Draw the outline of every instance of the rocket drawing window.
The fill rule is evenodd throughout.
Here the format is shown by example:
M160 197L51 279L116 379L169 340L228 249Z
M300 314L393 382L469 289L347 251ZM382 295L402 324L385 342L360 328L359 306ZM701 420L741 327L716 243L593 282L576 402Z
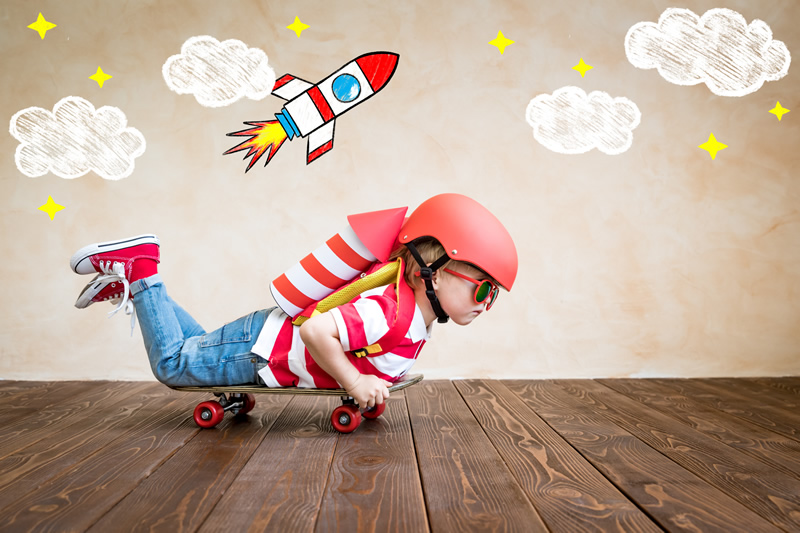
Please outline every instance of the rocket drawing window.
M334 96L340 101L346 103L357 99L361 91L361 87L359 82L353 75L347 74L341 74L332 82L332 88Z

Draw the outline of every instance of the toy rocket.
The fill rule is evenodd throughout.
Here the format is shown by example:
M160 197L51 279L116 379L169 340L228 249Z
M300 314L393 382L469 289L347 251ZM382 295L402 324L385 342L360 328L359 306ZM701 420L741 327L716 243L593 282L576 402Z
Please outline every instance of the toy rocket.
M270 290L278 306L288 315L294 319L304 311L307 307L331 294L368 269L370 265L376 261L386 262L396 244L399 232L405 218L406 208L397 208L347 216L349 225L272 282Z
M265 165L269 162L287 138L308 137L307 152L307 165L332 149L335 119L378 92L388 83L394 73L399 56L390 52L373 52L357 57L317 84L313 84L289 74L284 75L276 81L272 93L288 102L275 116L277 120L261 122L244 122L253 128L226 134L230 136L245 136L250 138L223 153L228 154L248 149L245 158L253 156L246 170L247 172L265 152L269 151Z

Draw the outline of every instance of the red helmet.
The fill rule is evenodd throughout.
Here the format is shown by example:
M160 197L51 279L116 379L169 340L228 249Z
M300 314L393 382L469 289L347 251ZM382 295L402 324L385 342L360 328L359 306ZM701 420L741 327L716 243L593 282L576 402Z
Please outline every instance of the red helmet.
M422 237L432 237L440 242L451 259L471 263L487 273L505 289L510 290L515 280L518 268L518 257L514 243L509 233L498 219L483 206L473 199L460 194L447 193L435 196L423 202L406 220L400 230L399 243L406 244Z

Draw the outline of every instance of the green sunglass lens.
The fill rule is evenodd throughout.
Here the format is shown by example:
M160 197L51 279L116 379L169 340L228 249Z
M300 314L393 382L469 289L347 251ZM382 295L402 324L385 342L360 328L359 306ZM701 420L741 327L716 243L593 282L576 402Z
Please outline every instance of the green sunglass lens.
M475 298L478 303L484 302L490 294L492 289L490 282L485 281L481 283L476 291Z

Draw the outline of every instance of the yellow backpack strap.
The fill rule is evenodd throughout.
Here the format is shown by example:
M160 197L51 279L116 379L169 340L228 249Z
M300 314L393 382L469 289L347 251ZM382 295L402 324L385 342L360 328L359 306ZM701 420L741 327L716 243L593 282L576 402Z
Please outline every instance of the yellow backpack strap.
M399 257L396 261L386 264L369 274L363 276L323 299L314 306L309 307L293 320L293 325L300 325L311 317L347 303L362 293L375 288L395 283L403 276L403 260Z
M369 355L377 355L391 351L403 341L409 329L416 310L416 304L413 291L404 278L404 266L401 259L400 264L395 281L396 285L397 308L396 314L388 331L375 343L360 349L351 351L356 357L365 357Z

